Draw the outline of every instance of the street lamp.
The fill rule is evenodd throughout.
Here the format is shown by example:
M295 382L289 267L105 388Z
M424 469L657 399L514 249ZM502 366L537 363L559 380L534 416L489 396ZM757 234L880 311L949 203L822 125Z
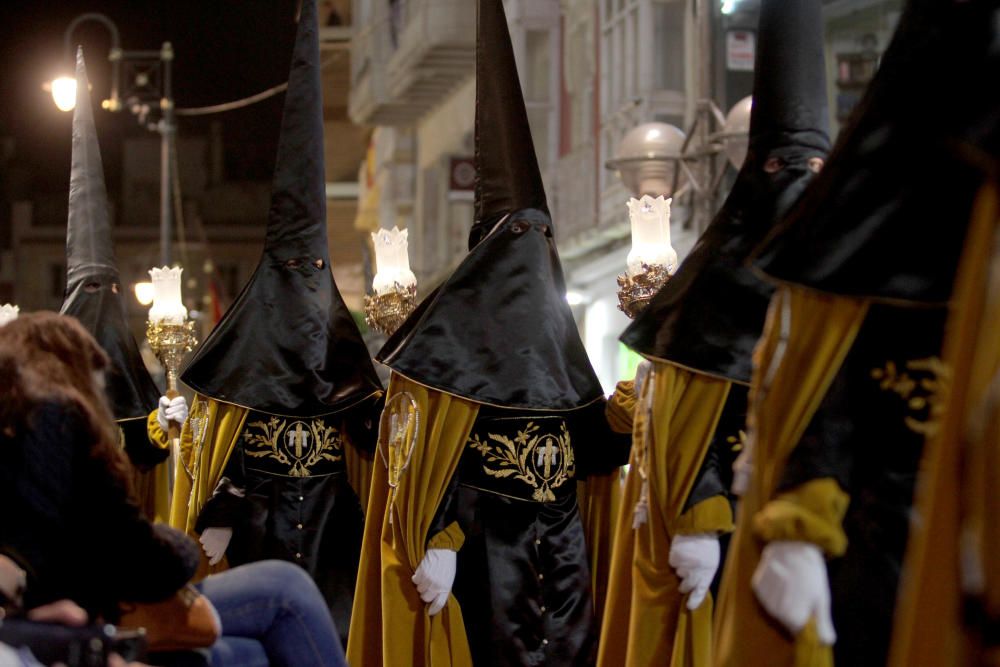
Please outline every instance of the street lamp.
M742 166L747 154L749 142L749 132L752 103L752 96L746 96L735 104L726 115L721 132L717 136L721 141L723 151L726 155L729 162L738 171Z
M96 22L104 26L110 32L111 46L108 57L111 67L111 88L109 98L102 101L102 108L116 113L126 107L144 128L158 133L161 138L160 223L160 262L166 266L171 265L172 197L173 154L171 149L176 128L174 117L174 101L172 95L172 63L174 55L170 42L164 42L160 50L123 50L120 45L120 34L115 23L103 13L90 12L79 15L70 22L64 34L65 62L72 62L72 33L84 22ZM75 105L76 80L72 77L60 76L47 84L56 105L61 111L71 111ZM148 119L154 104L160 109L160 119L154 123Z
M624 185L636 198L643 195L658 196L671 196L677 187L679 164L682 158L682 150L685 143L685 134L678 128L667 123L654 122L640 125L627 132L619 145L615 158L606 163L607 168L617 170Z
M97 12L88 12L75 17L67 27L64 33L64 62L69 63L73 62L72 34L82 23L89 22L101 23L110 33L111 43L108 58L112 64L111 91L111 97L107 100L102 101L103 108L115 111L120 110L119 91L119 65L122 55L120 44L120 34L115 23L105 15ZM75 106L76 80L71 76L59 76L46 86L52 94L56 107L65 112L72 111Z
M76 82L75 78L62 76L53 80L50 85L51 94L58 109L65 112L71 111L75 108L76 88Z
M607 162L607 167L618 171L623 183L634 196L628 203L632 241L632 248L628 256L626 272L617 277L619 309L632 319L647 306L649 301L669 279L677 266L677 255L670 243L670 198L678 189L686 137L680 129L670 124L655 122L639 125L625 134L614 159Z

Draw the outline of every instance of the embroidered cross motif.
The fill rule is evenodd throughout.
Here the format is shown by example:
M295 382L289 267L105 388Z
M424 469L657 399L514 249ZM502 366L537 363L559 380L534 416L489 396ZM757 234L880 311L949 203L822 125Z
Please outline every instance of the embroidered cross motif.
M541 433L538 425L533 421L528 421L522 429L518 430L513 438L503 433L488 433L485 440L477 433L472 434L467 445L482 455L483 459L482 469L488 476L499 479L509 478L523 482L533 490L532 497L537 502L552 502L557 499L553 491L572 479L575 473L575 461L569 433L564 420L560 420L560 434Z
M299 420L290 421L272 415L267 421L260 420L247 424L243 434L246 455L253 458L270 458L282 466L288 466L287 475L294 477L310 477L314 467L323 462L337 463L343 459L343 446L340 433L335 427L327 426L323 419Z

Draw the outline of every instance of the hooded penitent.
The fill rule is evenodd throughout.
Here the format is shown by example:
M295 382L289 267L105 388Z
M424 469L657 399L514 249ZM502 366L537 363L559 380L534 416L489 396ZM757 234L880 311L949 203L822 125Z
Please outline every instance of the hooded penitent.
M761 250L756 265L781 283L772 303L772 315L758 349L759 366L752 386L753 470L722 586L718 659L724 665L781 664L808 653L816 636L807 628L794 645L753 598L750 583L766 542L810 541L827 554L833 620L838 637L834 652L837 665L885 665L902 559L907 543L915 479L925 439L938 431L948 374L940 356L946 310L975 195L1000 156L1000 89L985 83L998 80L996 0L909 0L877 74L825 167L802 199ZM927 80L937 82L933 96L927 94Z
M452 275L428 297L387 342L376 358L397 373L431 387L488 405L533 410L572 410L594 402L604 394L590 364L566 298L566 289L553 237L553 225L548 211L502 5L491 0L480 2L477 71L476 131L476 211L469 241L470 253Z
M745 265L750 253L797 200L826 157L830 148L820 5L812 0L761 3L748 152L731 192L718 214L674 275L620 338L625 344L647 357L674 363L699 372L742 383L750 382L752 350L762 330L766 309L774 288Z
M853 123L840 140L830 168L823 171L816 184L759 255L755 264L773 278L836 294L915 303L943 303L949 299L973 197L981 180L977 176L998 152L996 86L984 85L996 71L990 50L996 48L993 13L998 5L990 0L912 0L904 14L878 74L855 113ZM927 92L928 76L944 84L935 95Z
M126 448L134 462L141 465L155 464L166 456L166 452L152 447L146 435L146 418L156 406L159 393L144 364L127 322L117 265L115 261L102 162L94 122L83 51L78 49L76 66L77 94L72 133L72 159L68 211L67 250L67 289L60 313L76 317L94 336L112 361L106 381L110 406L124 433Z
M327 247L323 122L316 0L305 0L301 7L284 108L263 256L249 283L186 368L181 378L198 392L182 437L181 456L183 472L175 489L170 522L190 532L204 534L211 529L233 529L224 551L229 565L274 558L295 562L305 568L316 580L331 607L338 627L346 634L358 559L363 517L357 494L367 486L367 468L358 454L372 445L372 410L381 387L362 337L332 278Z
M381 386L358 328L339 292L331 274L327 235L322 102L318 41L314 3L308 0L303 3L286 95L263 256L252 278L184 370L182 380L203 396L272 414L308 417L336 412L380 391Z
M365 631L352 635L348 653L353 665L438 664L431 656L450 654L447 664L486 667L533 664L578 665L592 662L597 630L592 610L587 546L576 493L577 481L623 463L622 448L605 422L603 392L588 359L569 307L501 0L478 1L476 139L476 207L468 255L449 278L425 300L383 347L378 358L393 370L379 446L387 451L401 425L418 421L407 466L384 508L385 521L377 525L375 495L370 504L362 569L369 569L354 615L364 614ZM428 618L410 578L423 560L425 548L458 551L453 597L440 615Z
M650 371L633 395L622 385L612 399L612 406L634 407L632 457L618 520L599 655L600 667L660 664L707 667L711 653L713 602L711 593L691 611L680 573L672 567L674 547L681 553L688 538L730 532L734 527L728 492L733 453L743 441L752 350L762 330L772 288L746 265L747 256L805 189L828 152L827 113L820 0L763 0L760 9L749 150L729 198L687 259L621 338L624 342L654 361Z

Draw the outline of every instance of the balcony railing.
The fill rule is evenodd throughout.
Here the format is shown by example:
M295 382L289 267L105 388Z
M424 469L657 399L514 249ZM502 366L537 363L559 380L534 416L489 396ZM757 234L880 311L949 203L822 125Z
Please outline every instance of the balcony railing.
M367 24L356 26L352 51L352 87L349 111L351 118L359 124L402 125L412 124L435 106L475 71L475 3L468 0L398 0L398 2L380 2L373 7L372 18Z

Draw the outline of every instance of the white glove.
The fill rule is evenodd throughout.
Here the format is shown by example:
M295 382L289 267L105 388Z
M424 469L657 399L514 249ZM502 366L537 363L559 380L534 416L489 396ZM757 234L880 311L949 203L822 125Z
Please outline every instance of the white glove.
M794 636L801 632L811 618L815 618L818 640L825 645L832 645L837 641L831 613L831 595L824 556L819 548L811 543L799 541L774 541L764 547L760 562L752 578L752 587L759 601L767 612L784 626Z
M186 420L188 415L188 406L186 400L181 396L170 399L165 396L160 396L157 417L157 421L163 431L167 431L169 427L168 421L173 421L179 424L183 424Z
M718 537L714 534L697 534L695 535L678 535L673 538L670 548L669 563L681 580L679 592L689 594L686 607L690 610L695 610L702 604L718 568L720 560L720 547Z
M428 615L433 616L440 612L445 605L451 592L456 572L457 553L449 549L429 549L425 555L412 578L423 601L428 604Z
M232 527L208 527L202 532L199 540L207 557L209 558L209 565L216 565L224 556L232 537L233 531Z

